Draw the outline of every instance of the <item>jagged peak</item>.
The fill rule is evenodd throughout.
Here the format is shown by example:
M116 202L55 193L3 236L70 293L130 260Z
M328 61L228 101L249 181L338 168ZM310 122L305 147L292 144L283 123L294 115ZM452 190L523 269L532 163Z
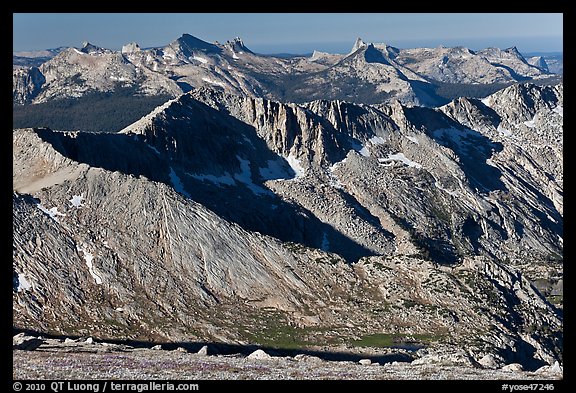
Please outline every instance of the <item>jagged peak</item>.
M243 41L240 37L235 37L234 39L226 42L224 46L230 50L234 52L242 52L253 53L250 49L246 47Z
M510 53L516 54L520 55L520 52L518 50L516 46L514 46L504 49L505 52Z
M523 56L518 50L516 46L512 46L514 47L507 48L503 51L515 57L524 62L526 62L526 60Z
M82 47L80 50L81 52L89 54L94 53L102 53L109 52L109 50L94 45L87 41L82 42Z
M135 42L132 42L122 46L121 53L130 53L142 51L139 45Z
M364 58L367 62L371 63L375 63L390 64L388 60L382 50L377 48L373 43L369 43L366 47L364 51Z
M355 42L350 53L351 54L355 52L359 49L367 46L367 44L359 37L358 37Z
M545 72L549 72L548 64L544 58L545 57L540 56L536 56L528 59L527 60L529 64L534 66Z
M314 61L325 56L327 53L325 52L314 50L312 56L310 58L311 61Z
M219 47L213 44L209 43L187 33L185 33L176 40L169 45L172 46L176 46L186 52L190 52L197 49L208 51L219 51L220 49Z

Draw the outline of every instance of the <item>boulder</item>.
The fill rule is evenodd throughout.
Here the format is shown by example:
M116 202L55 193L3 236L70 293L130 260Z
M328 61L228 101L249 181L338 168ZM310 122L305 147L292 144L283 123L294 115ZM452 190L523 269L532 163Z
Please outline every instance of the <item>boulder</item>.
M204 356L208 355L208 346L204 345L197 353L198 355L202 355Z
M483 367L489 369L497 369L501 367L502 365L492 354L488 354L484 356L477 362Z
M521 364L517 363L513 363L506 365L500 369L503 371L507 371L514 372L524 371L523 367Z
M294 356L294 359L298 361L317 362L322 362L322 359L318 357L304 354L298 354Z
M250 354L248 357L250 359L261 360L270 359L273 358L264 351L260 349L258 349Z
M561 366L560 365L558 361L557 361L550 367L549 372L560 374L563 374L563 367Z
M31 336L29 336L24 333L19 333L13 337L13 349L26 350L31 351L37 349L45 340Z

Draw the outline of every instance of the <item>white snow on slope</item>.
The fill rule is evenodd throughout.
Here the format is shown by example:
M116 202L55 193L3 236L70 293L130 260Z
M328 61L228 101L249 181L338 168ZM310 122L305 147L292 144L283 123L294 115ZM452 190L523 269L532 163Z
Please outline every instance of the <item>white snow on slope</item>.
M377 136L375 136L371 138L370 137L369 141L371 144L376 145L380 145L385 144L385 139L381 137Z
M17 292L21 292L22 291L31 289L32 287L29 281L25 278L24 274L20 273L18 275L18 283Z
M155 147L148 144L147 145L148 147L153 150L156 154L161 155L160 151Z
M90 275L94 278L96 284L99 285L103 282L100 276L97 274L92 262L94 258L93 254L88 251L87 249L82 246L77 246L77 248L78 252L82 252L87 266L89 270Z
M525 121L524 124L529 127L532 128L536 127L535 122L537 118L538 114L534 115L533 119L528 121Z
M323 235L321 247L321 250L325 251L329 251L330 244L329 241L327 234L324 231Z
M554 112L559 114L559 115L563 117L563 106L559 106L561 105L558 106L553 109Z
M122 82L129 81L129 79L122 77L120 77L110 76L110 79L114 81L118 81Z
M407 139L416 144L419 145L419 142L416 136L406 136Z
M260 174L264 180L286 179L289 177L284 168L280 159L274 160L267 160L267 167L263 168L259 168Z
M512 132L509 130L502 127L500 126L502 125L498 125L497 130L500 134L506 137L508 137L512 135Z
M459 192L457 191L455 191L449 190L441 186L441 184L437 181L436 180L435 185L436 187L442 191L446 192L447 193L452 196L457 197L459 196Z
M71 199L69 201L74 207L79 208L83 206L82 201L84 199L83 196L83 192L80 196L76 195L73 195Z
M388 158L378 158L378 161L383 164L392 161L399 161L403 163L409 167L422 168L422 165L413 161L412 161L405 156L402 152L398 152L400 153L393 154L389 154Z
M269 194L273 194L269 191L253 183L250 165L250 161L242 158L238 156L236 156L240 163L240 167L241 171L239 174L235 174L234 178L248 187L254 194L258 195Z
M303 177L305 174L305 170L301 165L301 164L300 160L295 157L291 154L286 158L289 164L295 173L295 177L298 178Z
M184 189L184 186L181 181L177 174L174 171L172 167L170 167L170 171L169 176L174 189L179 193L189 198L191 198L190 194Z
M333 172L339 165L344 164L345 164L348 158L347 156L342 160L340 161L335 163L330 167L330 171Z
M466 132L462 130L453 127L447 128L437 129L432 132L434 139L441 139L445 141L449 141L451 144L455 144L458 148L463 147L464 144L470 144L466 139Z
M57 207L53 207L50 209L45 208L42 204L39 203L35 206L39 209L46 214L51 217L54 221L59 222L57 216L65 216L67 215L59 212Z
M193 58L193 59L198 61L204 64L208 63L208 60L206 58L194 55Z
M364 145L356 141L352 141L352 149L360 154L365 157L370 157L371 155L369 149Z
M209 174L195 174L185 173L194 178L202 181L206 180L211 182L219 186L224 185L234 186L236 183L232 177L228 172L225 172L223 176L217 176Z
M481 99L481 101L485 106L490 107L490 101L489 97L485 97L487 98Z
M225 87L224 83L205 77L203 77L202 80L206 82L211 84L216 85L223 87Z

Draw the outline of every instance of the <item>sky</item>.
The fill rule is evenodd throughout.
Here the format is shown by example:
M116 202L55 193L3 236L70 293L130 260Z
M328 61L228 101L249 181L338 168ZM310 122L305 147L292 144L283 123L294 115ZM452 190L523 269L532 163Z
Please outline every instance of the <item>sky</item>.
M420 47L453 46L462 45L474 50L490 47L506 48L514 45L522 52L561 52L563 45L563 14L557 13L368 13L179 13L13 13L13 51L41 50L63 46L81 47L83 41L88 41L95 45L116 50L126 43L137 42L142 48L167 45L186 32L208 42L218 41L222 43L237 36L241 37L248 48L259 53L310 53L315 50L337 53L348 53L356 38L360 37L366 42L384 43L401 48Z

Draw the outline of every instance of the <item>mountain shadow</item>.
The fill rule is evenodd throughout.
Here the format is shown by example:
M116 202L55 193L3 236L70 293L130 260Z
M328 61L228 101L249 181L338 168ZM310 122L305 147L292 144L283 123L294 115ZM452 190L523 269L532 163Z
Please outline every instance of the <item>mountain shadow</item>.
M75 133L54 131L46 128L36 130L37 134L63 156L90 166L146 178L169 185L182 195L204 205L219 216L250 231L263 233L285 242L299 243L312 248L320 248L325 237L330 238L330 243L338 245L336 252L349 263L376 254L320 220L305 208L281 199L264 185L264 181L271 178L288 179L294 177L294 172L285 160L269 149L265 142L257 134L255 128L201 103L196 103L204 110L195 114L196 127L181 123L170 128L170 135L157 136L155 140L148 136L139 134ZM275 176L262 177L260 169L272 167ZM201 119L213 119L217 113L219 121L207 128ZM177 149L161 146L176 140Z
M465 127L438 111L422 107L405 108L405 114L407 118L415 127L423 130L440 145L450 148L459 157L459 166L465 174L471 187L481 194L497 190L507 191L507 187L501 180L502 172L487 162L494 154L503 150L502 143L493 141L479 132Z

